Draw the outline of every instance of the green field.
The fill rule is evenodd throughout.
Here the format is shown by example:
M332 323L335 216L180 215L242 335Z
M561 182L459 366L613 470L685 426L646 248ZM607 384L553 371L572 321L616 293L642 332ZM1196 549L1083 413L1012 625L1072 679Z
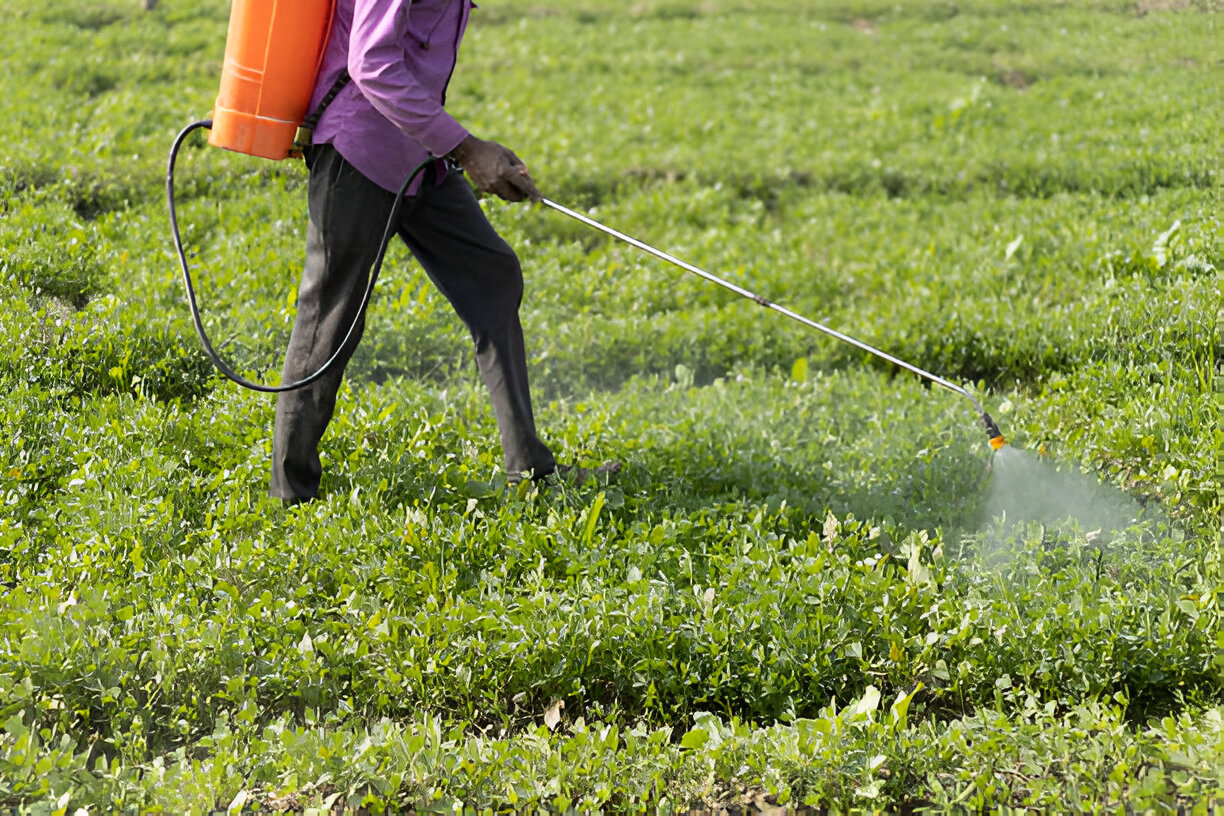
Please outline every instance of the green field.
M920 0L639 0L486 0L474 14L448 105L461 122L523 155L545 195L972 390L1013 443L994 456L969 401L544 209L485 200L490 218L519 252L528 281L523 313L541 433L565 462L623 461L618 482L542 490L506 487L495 429L464 328L401 246L391 252L324 451L323 500L289 511L265 496L274 401L221 380L198 347L178 277L163 200L166 153L179 128L210 113L225 47L226 1L0 0L6 24L0 110L0 810L165 812L310 808L672 811L753 804L869 811L1205 812L1224 797L1224 631L1217 377L1220 365L1220 3L1201 0ZM305 230L305 170L216 150L197 137L178 159L179 212L211 335L247 375L275 381L292 319Z

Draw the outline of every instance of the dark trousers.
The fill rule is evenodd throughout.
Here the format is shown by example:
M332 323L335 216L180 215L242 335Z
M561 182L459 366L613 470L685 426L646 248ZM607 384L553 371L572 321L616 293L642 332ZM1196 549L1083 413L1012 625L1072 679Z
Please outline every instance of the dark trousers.
M536 432L529 390L523 335L518 313L524 282L516 254L491 226L461 173L453 170L439 185L428 171L418 194L406 200L397 226L398 234L467 326L474 341L477 365L492 400L509 478L514 480L530 470L537 477L555 470L555 458ZM309 149L309 218L306 260L298 295L297 313L282 372L284 382L301 379L317 370L337 349L357 313L395 196L367 179L329 145L317 145ZM274 432L270 495L284 499L305 499L317 496L322 471L317 447L332 416L343 373L364 329L364 318L331 371L307 387L278 395Z

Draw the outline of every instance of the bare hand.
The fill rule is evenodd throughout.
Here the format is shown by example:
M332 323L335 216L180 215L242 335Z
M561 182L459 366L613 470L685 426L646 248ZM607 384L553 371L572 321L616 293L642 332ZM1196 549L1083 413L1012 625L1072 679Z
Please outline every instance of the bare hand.
M496 195L505 200L515 202L527 199L539 202L542 197L523 162L509 149L493 141L488 141L469 135L450 155L461 165L479 191Z

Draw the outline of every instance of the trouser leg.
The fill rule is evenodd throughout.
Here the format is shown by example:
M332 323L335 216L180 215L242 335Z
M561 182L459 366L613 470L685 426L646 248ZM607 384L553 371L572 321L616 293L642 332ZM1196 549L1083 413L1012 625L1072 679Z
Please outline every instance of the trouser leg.
M523 289L521 269L513 251L494 231L460 173L452 173L440 187L426 181L400 220L399 234L472 333L479 370L491 397L505 457L505 469L513 480L528 470L538 477L556 469L553 454L537 435L528 385L525 347L518 311ZM336 351L355 316L395 197L365 178L328 145L312 148L307 259L298 299L298 312L285 361L283 380L297 380L315 371ZM316 497L322 472L317 447L331 418L343 372L361 334L361 324L332 370L306 388L278 395L270 495L287 499Z
M467 326L474 341L477 366L491 398L504 455L506 472L513 481L529 470L537 477L551 473L556 467L554 456L537 434L530 395L524 339L518 312L523 292L523 277L517 256L488 221L461 173L452 171L440 186L424 185L400 233L418 261Z
M306 261L298 294L297 314L287 350L282 376L284 382L302 379L320 368L336 351L357 314L394 198L355 170L328 144L311 148L308 201L309 211ZM302 389L278 394L273 439L273 459L269 494L284 499L303 499L316 497L322 471L317 447L332 416L345 365L351 357L364 327L364 317L337 361L324 376Z

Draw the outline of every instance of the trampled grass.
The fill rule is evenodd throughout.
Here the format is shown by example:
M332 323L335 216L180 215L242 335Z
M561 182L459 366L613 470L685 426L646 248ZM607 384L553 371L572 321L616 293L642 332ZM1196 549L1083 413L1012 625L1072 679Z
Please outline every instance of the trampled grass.
M529 281L523 308L541 428L566 461L624 460L619 482L539 493L508 488L463 328L402 249L391 254L325 450L324 500L289 513L264 496L273 404L219 380L197 347L176 275L162 196L165 155L175 131L209 112L223 52L227 3L7 3L0 122L0 438L0 807L179 810L313 807L670 810L767 801L848 810L1205 808L1224 791L1218 406L1219 204L1218 5L1204 2L745 2L489 0L477 10L449 101L458 118L523 155L546 194L787 306L975 390L1014 445L994 462L969 402L544 210L486 201L491 219L520 253ZM303 169L214 151L199 140L179 158L180 211L211 333L244 372L274 379L289 330L305 220ZM1098 482L1140 512L1132 525L1074 517L1076 493L1092 502ZM1019 502L1046 504L1052 484L1069 519L1020 512Z

